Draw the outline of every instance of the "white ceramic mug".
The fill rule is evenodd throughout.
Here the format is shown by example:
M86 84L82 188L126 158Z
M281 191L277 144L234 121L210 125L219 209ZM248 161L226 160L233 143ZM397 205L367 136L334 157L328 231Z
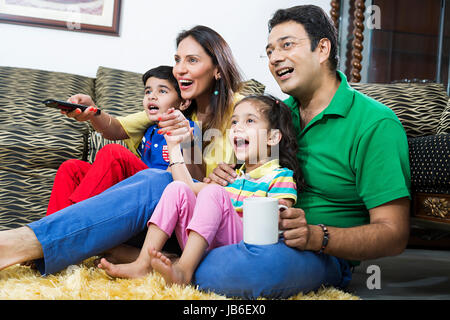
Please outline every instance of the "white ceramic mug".
M244 242L249 244L262 245L274 244L278 242L279 235L280 233L278 228L279 214L279 209L282 208L287 209L287 207L278 203L278 199L265 197L252 197L243 200L243 234Z

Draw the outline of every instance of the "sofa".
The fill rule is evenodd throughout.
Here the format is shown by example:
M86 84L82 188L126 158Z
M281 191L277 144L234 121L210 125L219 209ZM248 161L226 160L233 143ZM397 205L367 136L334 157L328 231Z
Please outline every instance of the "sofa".
M115 116L124 115L141 110L142 90L141 74L132 72L103 67L99 67L95 78L65 73L10 67L0 67L0 231L22 226L32 221L42 218L45 214L55 174L61 163L68 159L74 158L92 162L98 150L107 143L124 143L104 139L85 122L78 122L63 116L59 112L44 106L41 101L49 98L66 99L77 92L90 95L100 108ZM413 224L432 229L450 230L449 200L450 182L449 150L450 140L450 103L443 85L431 83L364 84L354 83L353 87L390 107L397 114L405 129L408 137L412 178L413 203L411 214ZM264 85L254 80L245 81L243 95L264 92Z

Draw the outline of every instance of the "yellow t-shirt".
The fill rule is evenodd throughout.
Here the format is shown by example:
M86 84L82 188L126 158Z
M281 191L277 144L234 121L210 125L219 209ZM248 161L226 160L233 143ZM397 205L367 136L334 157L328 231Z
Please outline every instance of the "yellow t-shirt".
M219 163L235 163L235 158L232 146L229 142L227 128L228 130L228 121L221 132L221 130L210 130L203 135L203 141L210 141L212 138L212 142L202 151L203 155L203 160L206 165L206 176L208 176ZM130 115L117 118L126 132L129 138L125 140L125 143L132 152L137 155L136 151L146 130L153 123L149 120L145 111L130 114ZM233 103L230 107L229 115L231 116L234 105L244 97L244 96L238 93L234 95ZM197 116L194 112L192 116L192 121L199 125Z

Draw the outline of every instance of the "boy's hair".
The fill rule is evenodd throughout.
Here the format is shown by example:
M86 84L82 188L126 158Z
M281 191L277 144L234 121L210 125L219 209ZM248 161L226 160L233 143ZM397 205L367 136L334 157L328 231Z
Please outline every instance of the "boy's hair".
M304 186L303 174L298 163L297 155L298 147L296 135L292 120L291 112L288 106L280 100L273 96L268 94L264 94L262 95L249 95L238 102L235 107L243 102L250 102L255 104L260 107L263 114L269 122L270 129L275 129L279 130L282 136L279 145L279 162L281 166L290 169L294 172L294 178L296 182L298 191L302 190Z
M181 98L181 92L179 87L178 82L174 76L172 71L173 67L169 66L165 66L164 65L148 70L147 72L143 74L142 78L144 85L144 87L146 83L149 78L152 77L169 81L173 86L177 92L179 97Z
M313 5L300 5L285 9L279 9L268 22L269 32L277 25L285 22L292 21L302 24L311 42L311 51L315 50L320 40L326 37L331 43L331 47L330 54L328 59L330 71L335 72L337 68L338 61L337 48L337 31L332 21L325 12L324 10L317 6Z

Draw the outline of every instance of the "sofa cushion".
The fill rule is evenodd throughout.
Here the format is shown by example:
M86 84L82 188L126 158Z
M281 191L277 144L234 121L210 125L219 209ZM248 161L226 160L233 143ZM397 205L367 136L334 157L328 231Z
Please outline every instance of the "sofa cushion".
M30 69L7 67L0 67L0 221L0 229L7 229L19 226L37 219L45 215L55 173L60 164L64 161L71 158L86 159L87 152L86 141L89 130L87 123L75 121L64 116L57 110L43 106L42 101L51 98L65 100L70 96L77 93L82 93L94 96L94 79L71 74Z
M450 98L447 103L446 107L442 113L439 121L437 130L437 134L450 134Z
M94 79L86 77L64 73L46 71L29 69L8 67L0 67L0 125L27 124L35 127L52 129L57 128L72 129L81 132L87 133L88 127L86 123L78 122L61 115L59 111L51 108L45 107L41 101L51 98L62 100L66 100L72 95L78 93L82 93L94 96Z
M44 169L44 168L22 171L0 168L0 231L19 227L41 218L45 215L55 174L57 169Z
M97 73L96 84L95 89L96 103L100 108L105 110L113 116L123 116L143 110L142 101L144 93L144 86L142 80L142 74L138 73L103 67L99 67Z
M449 99L442 84L428 83L424 84L418 83L402 83L388 84L366 83L351 83L352 87L386 105L394 111L403 125L408 137L412 137L432 135L437 133L439 121Z
M411 178L412 192L433 193L439 193L450 194L450 134L442 134L424 137L408 138L410 157Z
M62 162L72 158L82 159L85 152L85 143L86 137L84 133L74 130L57 128L53 129L47 128L39 128L27 124L19 126L3 126L0 135L0 230L17 227L38 219L45 215L56 172Z

